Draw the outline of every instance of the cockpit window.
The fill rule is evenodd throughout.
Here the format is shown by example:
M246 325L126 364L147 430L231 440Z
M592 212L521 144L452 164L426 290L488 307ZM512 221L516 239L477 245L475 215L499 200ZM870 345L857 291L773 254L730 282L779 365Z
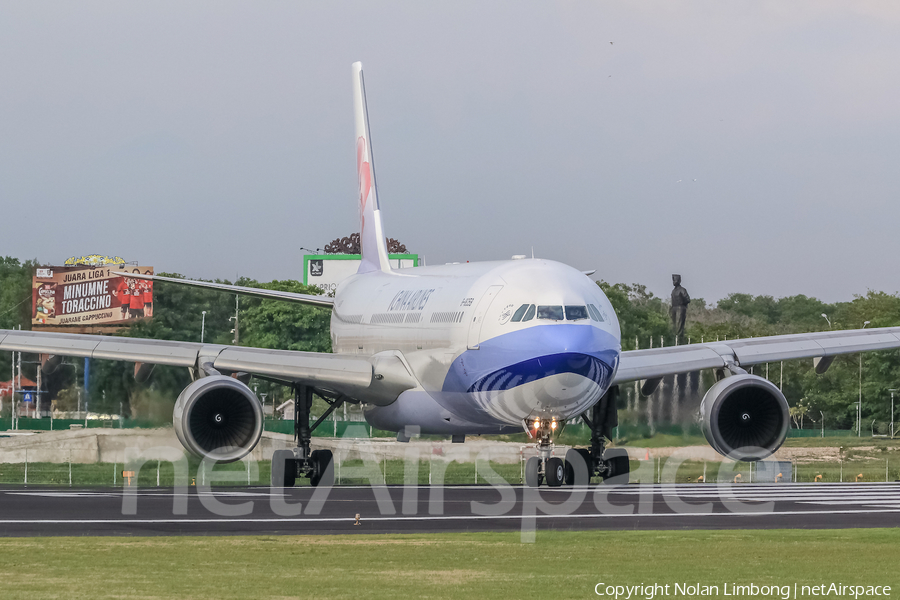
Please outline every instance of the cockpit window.
M603 322L604 318L598 309L594 305L590 304L587 305L592 319L599 322Z
M523 319L522 320L523 322L532 320L534 318L535 314L535 305L531 304L528 308L526 313Z
M586 306L580 306L566 305L565 310L566 320L574 321L579 320L588 319L588 311Z
M526 311L529 307L529 304L523 304L517 309L512 318L512 322L520 322L522 319Z
M554 320L558 321L563 320L563 306L537 306L537 318L540 319Z

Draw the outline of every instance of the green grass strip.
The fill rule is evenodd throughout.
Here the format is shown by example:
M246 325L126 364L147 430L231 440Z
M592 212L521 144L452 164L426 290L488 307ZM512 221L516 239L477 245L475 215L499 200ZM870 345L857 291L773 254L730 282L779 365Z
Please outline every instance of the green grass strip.
M538 532L535 544L520 543L519 533L479 533L404 535L180 537L119 538L111 537L0 539L0 594L4 598L177 598L218 599L277 598L388 598L596 598L593 587L599 582L616 585L696 583L721 586L726 585L816 585L833 583L852 585L891 585L891 598L900 594L900 547L897 529L861 529L853 530L753 530L636 532ZM670 588L669 597L683 597Z

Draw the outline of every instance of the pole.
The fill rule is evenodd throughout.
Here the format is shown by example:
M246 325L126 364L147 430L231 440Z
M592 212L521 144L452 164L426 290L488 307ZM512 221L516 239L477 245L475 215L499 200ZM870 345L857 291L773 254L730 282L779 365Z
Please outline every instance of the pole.
M824 438L824 414L820 409L821 421L821 437Z
M18 381L17 390L21 391L22 387L21 378L22 380L22 376L21 369L22 371L21 363L22 359L20 351L18 354L17 366L18 364ZM16 405L16 425L15 429L18 430L19 426L18 411ZM26 475L27 473L27 466L26 468Z
M894 392L898 390L895 389L888 389L891 393L891 423L890 427L891 435L891 439L895 438L894 437Z
M859 389L858 412L858 437L861 437L861 413L862 391L862 353L860 353L859 358Z
M779 390L783 392L783 361L781 361L780 366L780 371Z
M84 403L85 419L85 428L87 421L87 417L90 394L89 390L90 368L90 359L85 357L84 366L84 372L83 385L85 397Z
M235 345L239 345L239 323L238 319L239 315L239 297L237 294L235 297L235 321L234 334L235 332L234 343Z
M201 333L200 342L203 343L205 334L205 319L206 311L202 311Z
M36 417L41 419L41 389L42 385L41 376L41 367L39 363L38 365L36 375L36 395L35 404L37 408L37 412Z

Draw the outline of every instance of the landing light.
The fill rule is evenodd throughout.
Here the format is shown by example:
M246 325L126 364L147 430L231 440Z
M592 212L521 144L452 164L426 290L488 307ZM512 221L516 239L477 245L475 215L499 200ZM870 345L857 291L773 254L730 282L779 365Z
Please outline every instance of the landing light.
M551 429L555 430L557 427L557 423L556 421L552 421L551 424Z
M538 419L537 418L534 422L533 426L535 429L539 429L540 427L540 420Z

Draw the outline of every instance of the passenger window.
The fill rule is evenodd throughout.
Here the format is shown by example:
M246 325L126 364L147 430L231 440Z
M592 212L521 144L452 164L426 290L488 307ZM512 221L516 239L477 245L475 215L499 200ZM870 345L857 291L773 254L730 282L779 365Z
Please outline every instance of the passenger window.
M566 305L565 308L566 319L571 321L588 319L588 312L586 306L578 306Z
M535 305L531 304L528 308L526 313L523 319L522 320L523 322L532 320L534 318L535 314Z
M563 320L563 306L537 306L537 318L540 319L554 320L558 321Z
M517 309L512 318L512 322L517 322L521 321L526 311L530 306L527 304L523 304Z

